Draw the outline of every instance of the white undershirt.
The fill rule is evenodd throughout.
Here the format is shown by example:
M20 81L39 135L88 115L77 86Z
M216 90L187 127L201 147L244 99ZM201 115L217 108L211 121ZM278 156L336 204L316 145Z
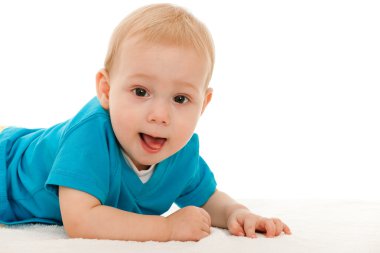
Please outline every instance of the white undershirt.
M126 161L144 184L150 179L154 171L156 165L155 164L150 166L147 170L138 170L134 163L133 162L123 150L122 149L122 153Z

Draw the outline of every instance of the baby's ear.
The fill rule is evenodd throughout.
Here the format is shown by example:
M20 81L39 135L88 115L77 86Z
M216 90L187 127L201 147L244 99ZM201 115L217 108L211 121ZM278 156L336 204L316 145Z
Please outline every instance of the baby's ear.
M108 110L109 108L109 90L110 92L109 77L108 73L105 69L101 69L96 75L96 84L97 96L100 102L100 103L105 110Z
M205 110L207 106L210 102L212 98L213 90L212 88L207 88L206 92L205 93L205 97L203 103L203 105L201 113L202 115Z

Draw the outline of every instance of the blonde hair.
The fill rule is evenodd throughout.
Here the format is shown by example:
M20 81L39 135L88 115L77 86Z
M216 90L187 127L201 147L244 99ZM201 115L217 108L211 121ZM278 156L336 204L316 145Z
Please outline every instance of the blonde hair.
M215 55L213 40L211 35L206 26L186 10L180 7L169 4L153 4L138 9L122 20L120 24L115 29L112 35L105 61L105 68L109 73L113 65L120 46L123 40L138 35L145 41L163 43L172 43L179 46L190 46L197 50L202 56L206 56L210 63L210 69L206 81L207 86L212 76Z

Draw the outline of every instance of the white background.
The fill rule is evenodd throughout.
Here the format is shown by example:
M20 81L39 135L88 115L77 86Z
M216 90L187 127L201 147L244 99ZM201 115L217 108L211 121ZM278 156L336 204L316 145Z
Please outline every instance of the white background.
M380 186L378 173L380 166L380 9L377 1L203 1L172 1L187 8L207 25L212 33L216 44L216 65L211 85L214 89L214 98L201 120L197 130L201 138L201 153L215 173L220 188L237 198L271 198L275 199L314 198L380 200ZM0 124L34 127L47 127L72 117L95 93L95 74L102 66L111 32L120 20L136 8L155 1L15 1L0 1Z

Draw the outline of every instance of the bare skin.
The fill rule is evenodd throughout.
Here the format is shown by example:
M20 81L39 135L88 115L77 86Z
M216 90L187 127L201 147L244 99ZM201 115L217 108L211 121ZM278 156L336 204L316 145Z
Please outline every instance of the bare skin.
M112 207L101 205L97 199L89 194L65 187L59 187L60 205L64 226L67 233L70 237L81 238L92 238L117 240L148 241L150 240L163 242L172 240L177 241L199 241L209 235L211 226L215 226L228 229L231 234L238 236L256 237L255 231L266 233L266 237L272 237L280 235L283 231L286 234L291 234L290 230L287 225L283 223L278 219L268 219L254 214L224 193L216 191L203 208L191 206L180 209L167 217L138 214L117 209ZM226 200L221 202L221 198Z

